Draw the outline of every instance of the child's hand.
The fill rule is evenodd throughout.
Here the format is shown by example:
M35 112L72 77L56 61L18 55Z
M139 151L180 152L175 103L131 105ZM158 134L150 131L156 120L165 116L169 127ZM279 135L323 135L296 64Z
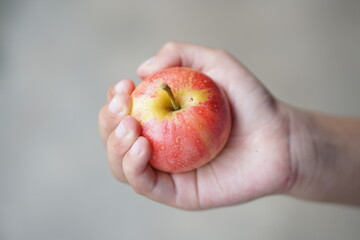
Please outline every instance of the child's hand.
M135 119L129 116L131 104L131 93L134 89L134 83L130 80L126 79L109 89L107 103L100 112L99 117L100 133L105 145L110 166L114 175L118 180L130 184L135 191L147 197L165 204L184 209L203 209L240 203L265 195L285 192L290 188L294 180L293 175L294 170L291 162L289 138L289 124L285 107L270 94L256 78L253 74L232 56L224 51L195 45L180 43L167 43L153 58L141 65L138 69L139 77L144 78L161 69L177 66L191 67L208 75L225 91L231 106L233 121L232 132L227 144L221 153L210 163L198 169L189 172L172 174L160 172L152 168L148 163L151 153L151 147L147 139L140 135L140 125Z

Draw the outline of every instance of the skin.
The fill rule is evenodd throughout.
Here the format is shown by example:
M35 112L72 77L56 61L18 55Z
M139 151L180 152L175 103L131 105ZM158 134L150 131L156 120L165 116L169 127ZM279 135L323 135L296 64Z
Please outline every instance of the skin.
M300 198L312 200L355 205L360 205L360 119L335 117L298 109L274 98L257 78L236 59L226 51L190 44L171 42L164 45L156 56L138 67L138 75L143 79L161 69L178 66L191 67L210 76L225 93L228 99L232 114L232 130L228 141L222 152L211 162L195 170L184 173L163 173L152 168L149 164L152 149L147 138L140 136L141 129L138 121L129 116L131 105L131 94L135 87L133 81L125 79L109 89L106 103L99 113L99 130L105 146L111 170L118 180L129 184L136 192L156 201L182 209L198 210L243 203L264 196L274 194L286 194Z

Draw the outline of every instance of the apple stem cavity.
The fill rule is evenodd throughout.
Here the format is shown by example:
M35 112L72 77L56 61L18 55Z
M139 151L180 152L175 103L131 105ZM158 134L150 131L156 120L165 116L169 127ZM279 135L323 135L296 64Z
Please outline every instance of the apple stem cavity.
M163 83L161 86L162 89L166 91L169 97L174 111L176 111L180 109L180 107L177 103L174 96L172 91L171 88L167 85L169 84Z

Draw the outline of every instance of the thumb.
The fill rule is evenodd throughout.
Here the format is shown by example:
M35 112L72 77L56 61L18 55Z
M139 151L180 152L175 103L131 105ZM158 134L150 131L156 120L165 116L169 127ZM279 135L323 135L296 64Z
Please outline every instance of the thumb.
M183 67L189 67L199 71L209 76L223 89L230 98L236 99L240 96L244 96L261 86L254 75L240 62L232 55L223 50L194 44L175 42L170 42L165 44L155 56L149 59L139 66L137 70L138 75L143 79L150 75L151 75L158 71L166 68L182 66Z

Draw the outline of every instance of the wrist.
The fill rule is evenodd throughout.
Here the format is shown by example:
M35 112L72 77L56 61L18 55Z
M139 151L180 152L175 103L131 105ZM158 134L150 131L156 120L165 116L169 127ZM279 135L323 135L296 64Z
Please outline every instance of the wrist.
M352 120L323 115L289 107L289 135L291 162L293 169L293 183L291 187L288 191L289 195L310 200L342 203L349 204L360 204L360 172L360 153L359 148L360 144L360 133L359 129L360 125L358 120Z
M313 118L306 112L300 109L287 105L287 116L289 127L288 137L291 168L291 178L287 193L292 196L303 198L311 198L312 194L311 192L312 178L313 173L317 168L315 159L317 159L316 143L314 138L314 134L312 131L314 124Z

